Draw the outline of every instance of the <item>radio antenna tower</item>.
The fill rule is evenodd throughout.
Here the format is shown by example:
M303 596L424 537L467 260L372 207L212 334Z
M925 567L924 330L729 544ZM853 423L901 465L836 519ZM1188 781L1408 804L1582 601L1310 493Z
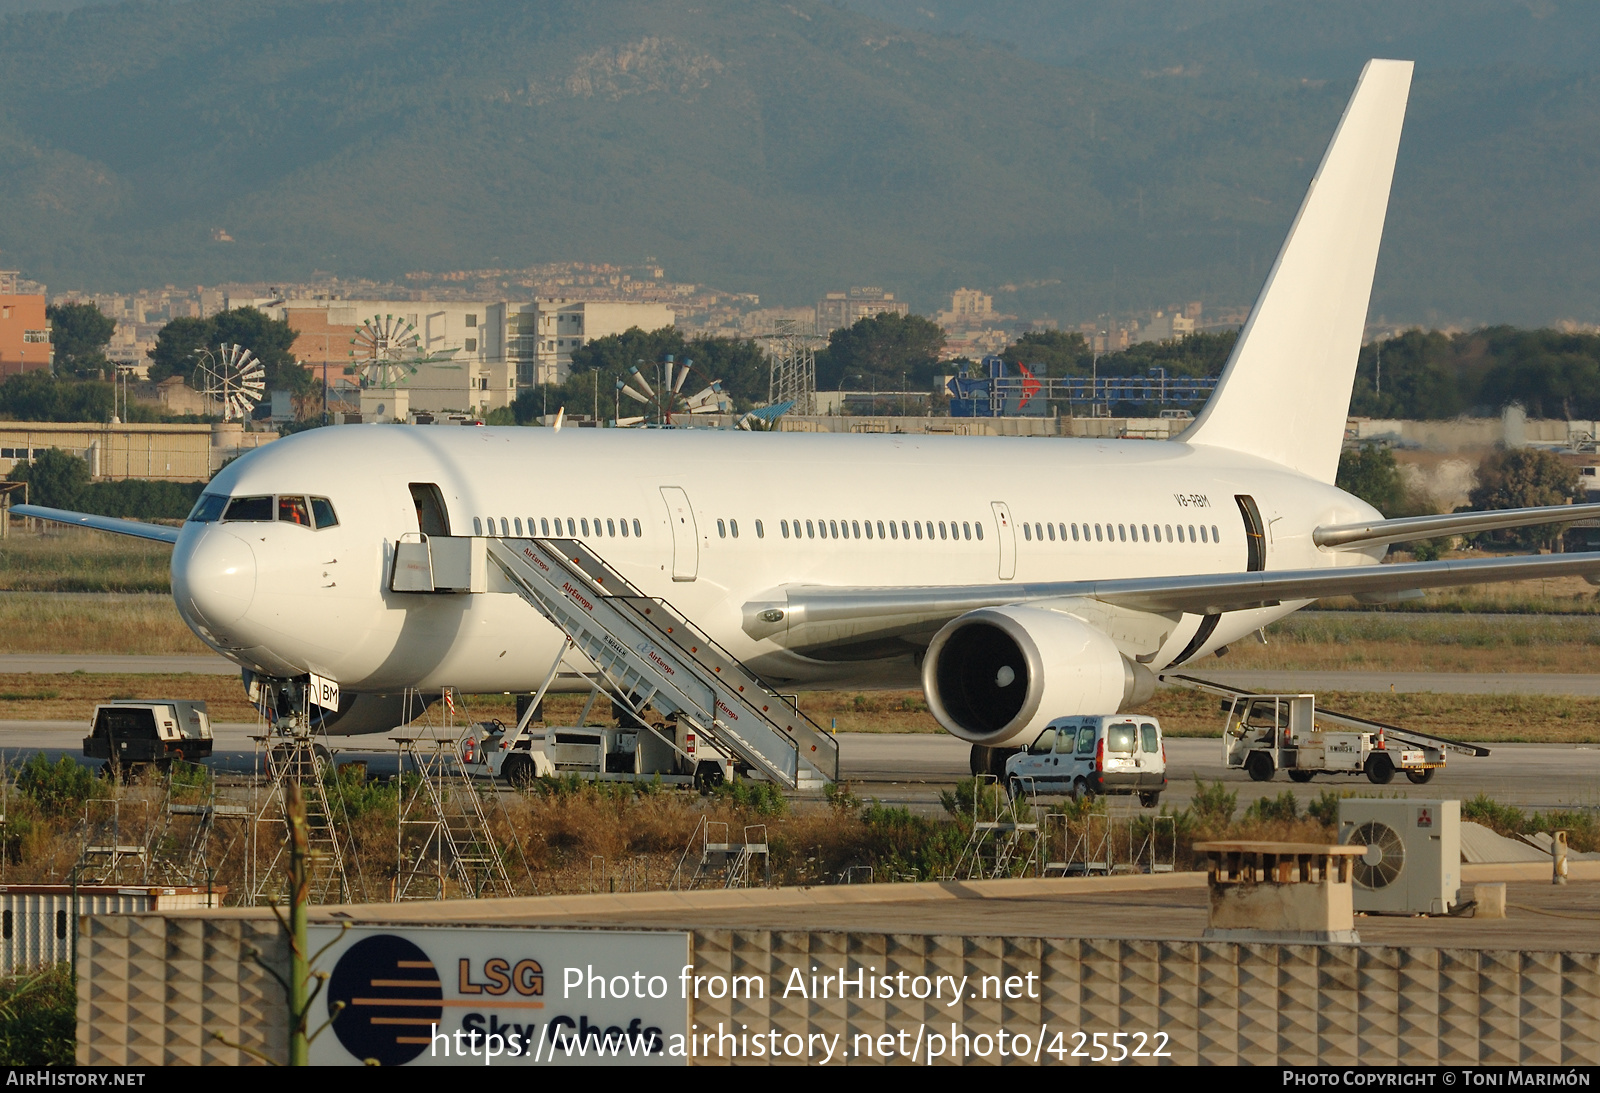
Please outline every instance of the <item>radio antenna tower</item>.
M801 333L796 319L783 318L775 320L772 333L758 336L764 341L770 364L768 405L774 405L793 400L791 412L797 415L814 415L817 411L815 366L815 343L821 340L814 334Z

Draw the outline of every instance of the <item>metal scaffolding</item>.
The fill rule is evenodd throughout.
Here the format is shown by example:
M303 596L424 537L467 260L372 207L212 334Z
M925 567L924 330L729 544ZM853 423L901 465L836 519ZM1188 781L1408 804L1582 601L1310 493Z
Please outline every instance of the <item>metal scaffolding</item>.
M446 691L440 724L413 725L414 733L392 735L398 750L397 872L391 899L398 900L444 899L450 896L484 897L517 895L503 852L493 835L488 812L499 809L508 832L513 828L492 778L483 792L468 767L489 726L474 723L463 707L461 722L456 720L458 698ZM531 871L513 833L510 843L521 861L530 891L533 886Z
M798 321L793 319L777 319L771 333L758 336L764 341L770 364L768 406L793 401L789 412L798 415L813 415L817 413L815 361L815 344L822 340L816 334L800 332Z

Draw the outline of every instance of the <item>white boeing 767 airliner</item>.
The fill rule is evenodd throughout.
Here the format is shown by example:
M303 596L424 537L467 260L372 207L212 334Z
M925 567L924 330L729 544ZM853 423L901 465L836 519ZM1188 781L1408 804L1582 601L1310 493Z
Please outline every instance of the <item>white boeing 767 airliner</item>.
M1025 744L1054 716L1122 710L1150 695L1156 671L1206 655L1323 596L1391 597L1429 586L1600 572L1600 554L1378 565L1390 542L1553 521L1549 508L1391 520L1333 485L1413 65L1406 61L1368 63L1211 401L1177 442L514 428L342 427L303 432L245 456L218 474L181 530L18 505L13 512L174 543L171 584L179 613L205 642L265 683L321 675L341 684L341 709L328 731L355 734L393 728L402 691L530 692L561 649L564 636L513 593L418 594L390 589L397 543L407 534L579 538L647 595L665 598L772 685L789 689L922 685L939 723L980 750ZM1600 505L1560 508L1560 519L1590 518Z

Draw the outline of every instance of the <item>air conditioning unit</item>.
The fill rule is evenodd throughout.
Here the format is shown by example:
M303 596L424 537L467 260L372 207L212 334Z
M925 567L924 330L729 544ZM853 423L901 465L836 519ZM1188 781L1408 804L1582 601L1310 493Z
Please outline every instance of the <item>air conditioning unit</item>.
M1380 799L1345 798L1339 805L1339 842L1365 846L1369 849L1353 863L1353 905L1356 912L1400 914L1447 914L1457 902L1460 888L1460 801L1454 800Z

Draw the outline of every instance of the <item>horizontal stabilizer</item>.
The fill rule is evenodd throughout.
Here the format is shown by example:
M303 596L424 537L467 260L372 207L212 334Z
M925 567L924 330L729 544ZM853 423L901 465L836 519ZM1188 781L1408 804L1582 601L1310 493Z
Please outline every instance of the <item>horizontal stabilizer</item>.
M172 526L151 524L139 521L80 513L48 507L24 504L11 506L10 511L13 516L25 517L161 542L172 544L176 542L180 529Z
M1351 549L1453 535L1464 535L1516 527L1569 523L1600 518L1600 504L1582 504L1443 514L1319 527L1313 533L1313 541L1320 547Z

